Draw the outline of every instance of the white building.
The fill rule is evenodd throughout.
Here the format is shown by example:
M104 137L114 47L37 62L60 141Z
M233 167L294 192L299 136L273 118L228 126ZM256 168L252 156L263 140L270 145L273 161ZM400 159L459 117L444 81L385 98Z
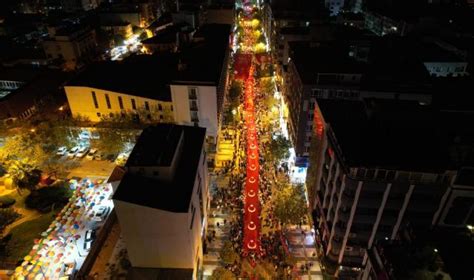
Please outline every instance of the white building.
M148 279L160 279L170 277L177 279L197 279L203 262L203 238L205 234L207 210L209 206L208 191L208 178L204 143L206 132L204 128L166 124L147 127L142 133L126 164L126 173L122 179L113 197L117 215L125 241L128 254L133 268L130 273L137 275L143 275L146 271Z
M174 109L174 118L176 123L190 125L198 125L207 129L207 142L212 153L217 142L217 137L220 126L220 121L223 109L224 95L225 90L228 84L228 73L229 45L230 25L222 24L208 24L201 27L194 35L195 47L181 53L176 77L170 84L171 97Z

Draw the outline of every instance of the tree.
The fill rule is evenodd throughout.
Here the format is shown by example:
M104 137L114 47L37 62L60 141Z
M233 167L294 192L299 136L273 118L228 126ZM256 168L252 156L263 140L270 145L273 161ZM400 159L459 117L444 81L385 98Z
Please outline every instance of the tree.
M242 93L243 87L242 83L239 81L234 81L231 86L229 90L228 96L229 98L228 97L229 108L230 106L233 110L234 109L239 106L240 102L240 98Z
M20 213L19 215L17 212L10 208L6 209L0 209L0 232L9 224L10 224L20 217Z
M33 191L26 197L25 201L25 205L29 208L38 210L44 212L49 212L53 206L56 208L60 208L67 204L72 192L68 187L66 183L62 183L62 184L54 186L46 187Z
M275 279L276 279L277 274L275 269L273 265L267 261L262 261L258 262L255 268L256 274L258 279L268 280Z
M18 160L13 160L10 164L8 171L13 181L17 188L18 193L21 195L21 191L24 189L35 190L37 185L41 178L41 171L34 166L25 162Z
M106 154L115 154L119 153L123 150L124 146L124 141L123 141L120 133L116 129L110 128L101 128L97 130L99 135L99 139L92 139L91 141L93 146L101 151Z
M306 216L308 212L307 207L304 191L304 186L301 184L294 185L288 184L283 184L278 187L276 192L274 196L274 214L277 219L284 224L298 224Z
M272 138L269 144L269 148L267 150L267 155L269 159L276 163L288 158L290 154L289 151L291 145L290 141L283 136L281 135L277 135L276 137L272 137Z
M7 139L4 146L0 148L0 160L7 162L11 160L19 160L25 163L35 166L39 167L46 159L50 158L51 155L46 152L43 147L43 144L38 141L35 137L34 132L27 132L11 137Z
M230 271L222 267L217 267L213 272L210 278L208 279L213 280L235 280L236 278L236 276Z
M222 262L226 264L230 264L230 265L240 261L240 258L239 254L236 253L231 242L229 241L225 241L222 248L220 252L220 258Z

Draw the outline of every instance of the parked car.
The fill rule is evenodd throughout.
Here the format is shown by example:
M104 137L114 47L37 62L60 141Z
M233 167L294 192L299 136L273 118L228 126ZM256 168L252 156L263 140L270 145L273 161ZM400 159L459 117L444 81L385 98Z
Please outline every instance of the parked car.
M67 156L69 158L74 158L74 157L80 148L81 147L77 146L72 148L71 148L68 153Z
M93 241L95 238L95 230L87 230L85 234L85 240L86 242L91 241Z
M80 147L76 155L74 155L78 158L82 158L86 155L89 150L89 148L85 146L81 147Z
M103 160L105 159L105 155L103 153L99 152L95 155L94 159L97 160Z
M106 155L105 159L111 162L114 162L116 158L116 154L109 154L107 155Z
M57 155L62 156L66 155L67 151L68 152L66 147L64 146L60 147L57 150L56 156Z
M75 268L75 263L65 263L64 266L63 271L64 269L64 276L73 276Z
M91 149L87 155L86 158L90 160L94 159L97 153L97 149L93 148L95 149Z
M105 219L110 209L106 206L98 206L96 210L96 212L92 220L97 221L101 221Z
M87 253L90 249L92 244L92 241L84 241L84 249Z

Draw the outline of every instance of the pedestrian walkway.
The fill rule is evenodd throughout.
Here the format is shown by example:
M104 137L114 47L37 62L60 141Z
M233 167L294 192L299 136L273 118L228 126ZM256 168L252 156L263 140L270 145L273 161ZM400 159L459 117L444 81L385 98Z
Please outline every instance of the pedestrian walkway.
M303 225L300 227L296 225L292 225L286 228L286 235L289 245L289 250L292 255L296 259L297 263L296 267L301 278L299 279L311 279L322 280L323 278L319 261L316 253L314 236L314 232L309 225Z
M211 242L207 242L207 251L204 256L204 267L203 280L207 279L212 273L213 270L219 266L219 255L225 241L229 239L229 225L227 221L224 225L224 220L230 221L232 217L232 213L226 208L221 208L211 207L208 223L208 228L207 232L209 236L213 236L213 232L215 231L215 238ZM219 226L216 224L219 223Z

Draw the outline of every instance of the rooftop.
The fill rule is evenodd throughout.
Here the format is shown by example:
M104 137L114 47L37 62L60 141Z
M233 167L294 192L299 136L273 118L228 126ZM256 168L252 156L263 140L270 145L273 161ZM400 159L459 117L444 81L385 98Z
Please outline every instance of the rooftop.
M317 73L349 73L360 74L364 72L365 68L365 64L357 61L348 56L349 50L343 46L335 44L317 46L311 46L309 42L296 41L294 42L289 42L291 53L291 59L295 65L303 82L309 84L315 84L317 80Z
M474 121L474 115L440 112L429 106L424 106L412 101L386 100L367 99L363 101L317 99L317 103L325 120L333 130L338 143L341 148L344 159L348 166L376 167L399 170L422 171L439 171L456 168L474 163L474 149L469 147L460 153L459 147L464 147L472 142L473 128L468 123Z
M466 62L466 60L451 52L444 49L433 43L426 43L420 45L419 53L420 57L423 62Z
M168 85L174 74L173 68L176 70L177 60L173 55L145 56L137 56L121 61L116 61L102 62L91 65L85 70L76 76L75 78L68 82L67 86L79 86L96 88L158 100L167 101L171 101L171 96Z
M142 44L152 44L171 43L176 43L176 35L179 31L179 27L177 27L173 25L157 32L155 36L152 37L142 41Z
M141 135L142 135L139 139L128 159L127 166L170 166L180 140L183 130L181 126L169 125L164 125L162 126L150 127L144 130ZM155 149L155 147L159 147L159 149Z
M206 83L214 85L218 85L222 74L224 60L229 47L230 25L224 24L208 24L200 27L194 35L194 38L202 38L205 40L195 42L187 48L182 49L179 54L179 58L184 65L183 69L177 72L173 82L175 84L195 82L199 84Z
M158 161L157 166L167 164L174 153L173 148L176 148L178 137L183 133L183 147L181 153L183 157L178 159L176 170L173 178L170 182L137 174L127 172L120 183L113 197L113 199L149 207L179 213L188 212L196 175L200 162L199 162L203 147L206 132L205 128L167 124L159 124L145 129L139 138L131 155L127 162L127 166L140 166L150 164Z

